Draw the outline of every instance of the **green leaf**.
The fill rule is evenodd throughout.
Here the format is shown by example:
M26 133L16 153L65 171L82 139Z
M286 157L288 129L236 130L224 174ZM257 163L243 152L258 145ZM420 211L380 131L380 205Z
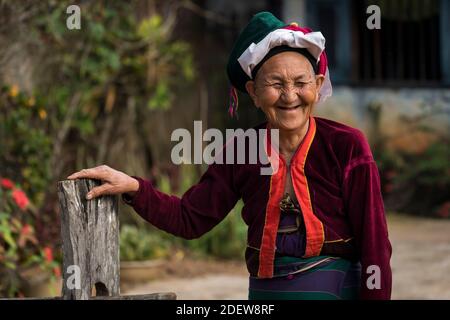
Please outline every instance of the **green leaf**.
M156 87L155 93L154 94L150 100L149 100L147 105L150 110L160 109L165 110L169 109L170 104L170 100L171 96L168 85L164 82L159 82Z
M105 35L105 28L102 23L98 23L96 22L90 21L88 29L90 33L90 35L95 41L99 41L103 39Z
M9 230L5 231L7 232L2 232L3 234L3 238L5 241L11 248L16 249L17 247L16 243Z
M139 25L137 31L138 36L144 39L147 39L153 37L157 34L159 30L158 30L161 25L162 21L161 17L158 15L154 15L146 19L143 19Z

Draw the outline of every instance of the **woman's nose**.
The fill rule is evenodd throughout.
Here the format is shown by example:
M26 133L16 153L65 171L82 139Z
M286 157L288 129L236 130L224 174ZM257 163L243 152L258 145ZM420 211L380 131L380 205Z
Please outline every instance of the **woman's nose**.
M290 105L298 101L299 97L297 88L294 86L288 86L284 88L281 94L280 99L284 104L289 105Z

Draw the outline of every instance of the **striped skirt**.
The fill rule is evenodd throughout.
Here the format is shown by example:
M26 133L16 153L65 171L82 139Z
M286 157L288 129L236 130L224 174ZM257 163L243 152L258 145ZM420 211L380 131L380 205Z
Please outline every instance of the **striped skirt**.
M250 277L249 282L249 300L263 300L267 299L274 300L324 300L347 299L357 299L359 291L361 274L361 269L360 264L341 258L326 256L319 256L308 258L282 257L275 258L274 269L274 277L269 279L261 279L254 277Z

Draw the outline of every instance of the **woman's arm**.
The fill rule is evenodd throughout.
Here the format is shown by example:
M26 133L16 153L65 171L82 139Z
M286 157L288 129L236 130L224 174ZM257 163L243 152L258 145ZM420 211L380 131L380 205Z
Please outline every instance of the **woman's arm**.
M169 233L188 239L198 238L210 230L225 218L225 217L233 208L240 197L233 189L232 178L232 165L220 164L211 164L201 178L198 184L191 187L181 198L176 196L166 194L154 188L149 181L141 178L136 178L139 182L139 189L135 196L130 200L128 196L123 197L126 203L130 204L140 216L155 226Z
M211 164L198 183L189 189L181 198L163 193L158 190L147 180L137 177L131 177L121 172L105 166L84 170L67 177L71 179L82 178L91 178L103 180L104 184L91 190L89 194L96 197L106 194L124 194L123 198L125 202L132 206L139 215L155 226L169 233L188 239L197 238L207 232L224 219L234 206L240 197L233 187L233 166L225 164Z
M354 234L357 248L361 261L362 268L361 289L361 299L390 299L391 295L392 278L391 274L390 261L392 250L388 236L388 232L383 201L380 188L380 180L378 170L376 164L371 156L366 156L352 161L347 167L344 182L344 196L347 210Z

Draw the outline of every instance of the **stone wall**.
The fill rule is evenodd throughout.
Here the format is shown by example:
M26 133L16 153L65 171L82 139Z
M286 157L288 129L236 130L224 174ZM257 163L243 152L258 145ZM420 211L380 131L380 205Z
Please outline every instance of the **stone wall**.
M421 122L426 125L430 125L442 135L450 137L450 89L442 88L402 88L398 89L380 88L365 88L335 87L331 98L316 107L315 115L342 122L360 129L371 139L372 126L369 113L369 105L374 104L381 104L380 127L383 133L390 138L388 147L412 151L420 151L431 141L437 138L435 134L411 131L410 127L401 120L403 116L418 116L432 109L434 114L424 118Z

